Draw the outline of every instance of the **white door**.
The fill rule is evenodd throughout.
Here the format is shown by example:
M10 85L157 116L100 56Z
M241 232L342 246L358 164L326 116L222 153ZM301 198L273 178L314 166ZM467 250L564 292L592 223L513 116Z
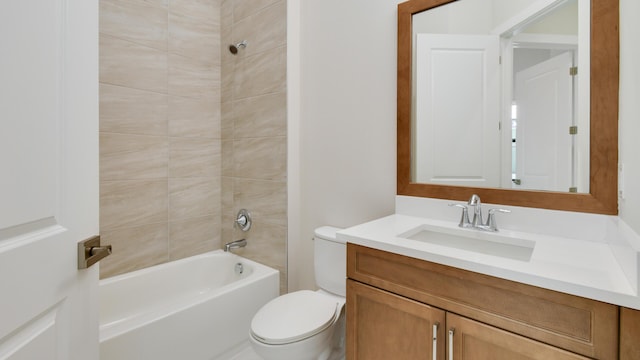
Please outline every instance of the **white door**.
M566 52L521 71L516 74L515 95L518 116L516 131L516 176L520 181L520 185L513 185L517 188L568 192L571 185L572 164L571 157L571 137L569 129L573 122L573 79L569 71L573 64L573 56L571 52Z
M77 270L77 242L98 233L98 89L98 0L15 0L0 2L0 359L47 360L98 360L97 266L84 270Z
M499 41L498 36L470 35L417 34L416 73L416 104L414 124L415 136L413 155L414 182L486 187L498 187L500 179L500 111L499 104L500 94Z

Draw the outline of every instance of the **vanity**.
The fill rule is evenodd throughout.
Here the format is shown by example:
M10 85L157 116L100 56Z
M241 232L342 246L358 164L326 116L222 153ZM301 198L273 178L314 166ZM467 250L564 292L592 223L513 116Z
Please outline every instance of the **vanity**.
M610 216L510 207L512 214L504 214L499 231L494 234L458 227L458 209L448 207L448 201L398 196L396 214L347 229L337 235L347 241L347 359L640 359L640 298L638 294L638 260L640 256L640 240ZM511 224L530 217L547 224L547 231L532 232L539 224ZM578 222L584 227L572 236L568 230ZM480 244L469 248L463 239ZM446 239L432 241L429 237ZM510 222L507 216L516 215ZM483 246L487 241L493 246Z
M617 359L617 344L618 310L616 306L583 298L572 296L475 273L356 245L350 244L348 250L349 279L348 284L349 299L347 313L350 317L350 359L398 359L398 351L409 359L429 358L444 359L447 352L454 359L584 359L588 358Z

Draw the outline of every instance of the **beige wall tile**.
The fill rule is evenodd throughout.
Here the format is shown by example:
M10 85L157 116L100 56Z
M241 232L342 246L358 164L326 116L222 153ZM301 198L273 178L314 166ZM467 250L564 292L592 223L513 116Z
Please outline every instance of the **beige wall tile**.
M221 28L224 30L230 28L233 24L233 6L234 0L222 0L220 6L220 18Z
M208 216L189 219L181 221L169 222L169 256L170 260L174 260L206 252L218 249L220 248L220 216L213 216Z
M286 137L276 137L274 138L263 138L234 140L233 155L234 176L244 178L270 180L286 180Z
M221 152L220 140L200 138L170 138L169 151L169 177L206 177L211 178L220 176Z
M286 290L286 2L282 0L102 0L100 57L102 154L101 205L101 233L114 245L116 254L105 260L101 273L103 277L220 248L223 243L247 237L250 243L249 256L280 270L282 291ZM244 233L232 227L239 207L248 207L256 219L251 231ZM246 39L250 44L235 57L228 52L228 45ZM155 180L111 181L107 179L147 177L161 177Z
M233 29L234 36L238 39L248 39L248 45L244 50L242 56L248 56L255 55L265 51L284 46L286 43L286 2L281 1L249 16L235 23Z
M215 65L173 54L169 54L169 94L177 96L201 98L213 99L220 98L220 66Z
M229 177L233 176L233 171L234 167L233 162L233 140L223 140L221 143L222 155L222 159L221 170L222 176L226 176Z
M287 115L286 92L277 93L244 99L234 102L233 109L234 127L233 127L235 139L250 137L262 137L287 136Z
M138 1L149 5L165 7L165 9L168 5L168 1L170 0L136 0Z
M161 51L103 34L100 34L100 73L99 77L101 83L111 84L163 93L167 93L167 56L166 52Z
M202 21L203 20L213 25L219 25L220 19L221 0L169 0L169 9L171 12L191 17Z
M201 99L185 98L173 96L169 97L168 110L169 135L173 137L196 137L221 138L221 112L219 102L214 99Z
M281 272L280 277L282 293L286 293L286 286L287 242L286 238L287 234L286 227L277 225L267 224L256 221L249 232L244 234L248 242L247 247L233 251L239 255L269 266L277 269Z
M167 95L124 87L105 84L100 84L100 131L107 132L152 135L167 135Z
M100 225L101 231L119 228L125 228L154 223L167 222L168 216L168 185L166 179L158 180L114 181L100 181Z
M286 88L286 47L281 47L238 60L235 64L233 96L234 94L234 100L279 92L284 92Z
M231 29L222 32L220 55L221 57L221 103L229 102L233 100L233 92L234 72L235 62L240 57L237 55L232 55L228 48L230 44L238 43L240 41L231 37Z
M119 0L100 0L100 32L143 45L162 50L167 50L167 9L142 2Z
M221 108L221 134L223 139L232 139L234 131L234 108L233 103L229 102L223 102Z
M168 145L167 138L163 136L134 135L111 133L100 133L100 180L130 180L167 178L168 154Z
M208 215L217 215L221 213L221 178L171 178L169 181L169 221L173 221Z
M256 13L265 8L271 5L275 4L279 2L284 2L281 0L233 0L233 12L234 22L240 21L246 17Z
M222 222L220 230L221 230L221 244L223 245L228 242L236 240L235 227L234 228L237 211L234 207L233 198L233 178L227 177L222 177L222 213L221 218ZM241 235L239 235L241 239Z
M168 46L169 52L186 57L200 60L212 64L220 64L220 32L218 23L212 23L178 14L171 12L169 15L169 29Z
M103 278L151 266L168 261L168 224L165 222L117 230L109 230L101 231L101 243L113 246L113 253L108 257L100 261L100 277Z
M285 226L287 225L287 185L285 181L271 181L244 179L235 179L233 188L234 192L234 206L237 208L245 208L250 210L253 218L256 222Z

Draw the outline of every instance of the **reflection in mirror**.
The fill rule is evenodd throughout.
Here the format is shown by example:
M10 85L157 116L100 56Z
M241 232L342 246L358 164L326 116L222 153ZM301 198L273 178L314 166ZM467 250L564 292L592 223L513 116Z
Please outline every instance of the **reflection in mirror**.
M398 195L416 196L465 201L475 192L489 203L608 214L617 214L617 138L619 43L618 28L619 0L410 0L398 5L398 162L397 179ZM556 62L550 69L565 68L562 87L550 74L561 70L548 70L547 65Z
M582 192L589 193L589 73L570 69L588 68L589 34L589 0L462 0L413 15L412 28L413 67L412 72L412 178L414 182L468 186Z

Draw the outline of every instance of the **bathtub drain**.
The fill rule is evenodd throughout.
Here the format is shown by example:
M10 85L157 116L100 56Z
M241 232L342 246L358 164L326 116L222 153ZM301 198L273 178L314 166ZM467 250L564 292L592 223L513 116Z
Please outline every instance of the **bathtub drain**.
M237 263L235 266L235 270L236 274L242 274L244 270L243 265L242 263Z

